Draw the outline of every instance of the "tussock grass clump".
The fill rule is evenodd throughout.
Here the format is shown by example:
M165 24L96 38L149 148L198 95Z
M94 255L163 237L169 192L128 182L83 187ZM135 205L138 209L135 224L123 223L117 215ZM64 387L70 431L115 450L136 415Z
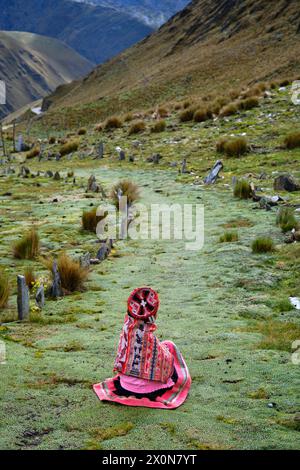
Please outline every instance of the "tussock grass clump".
M140 120L142 121L138 121L134 123L133 123L129 130L129 135L132 135L141 133L145 131L146 130L146 126L144 121Z
M79 136L84 135L86 135L87 131L87 129L85 128L80 128L77 133Z
M300 432L300 414L298 413L292 417L289 417L285 419L278 419L276 420L277 424L278 424L288 429Z
M164 107L159 107L158 110L158 115L162 118L167 118L169 114L169 110Z
M255 97L250 97L239 102L239 108L243 110L250 110L254 108L259 106L259 101L258 97L253 96Z
M153 125L151 129L151 133L157 133L164 132L166 129L166 121L162 120L160 120Z
M26 155L26 159L31 159L36 157L39 156L40 152L40 148L36 147L32 148Z
M191 107L192 104L190 100L185 100L187 101L184 101L182 105L183 107L183 109L187 109Z
M252 189L249 183L245 180L240 180L236 182L233 192L234 196L235 197L241 199L250 199L252 196Z
M67 155L78 150L79 146L79 142L77 140L74 140L67 142L60 147L59 153L63 156Z
M281 207L278 212L276 222L277 224L282 230L285 233L292 230L293 229L297 229L299 225L295 217L294 211L292 208L286 207Z
M237 89L232 89L229 91L229 95L232 100L234 100L238 99L241 93L241 90Z
M193 117L194 121L200 123L200 122L204 122L212 117L208 109L202 108L204 109L200 109L196 110Z
M98 124L94 127L94 131L97 132L102 132L103 130L103 125L104 124L100 123Z
M220 237L219 242L222 243L230 243L238 241L238 233L235 231L227 231Z
M255 325L250 327L248 331L253 332L261 333L263 335L263 339L259 342L257 346L259 349L274 350L286 351L291 352L291 346L294 341L300 338L300 325L292 322L286 322L275 320L269 319L269 320L260 322Z
M127 113L124 118L124 122L131 122L134 118L133 114L131 113Z
M211 110L213 114L217 115L219 114L222 107L219 101L218 100L214 100L211 104Z
M76 352L83 351L84 349L83 345L78 341L76 340L72 340L64 346L63 351L66 352Z
M186 108L185 110L180 113L179 118L180 122L185 123L183 122L188 122L193 121L194 117L195 109L193 108Z
M72 259L66 253L62 253L58 258L57 263L58 270L60 275L62 287L66 293L78 292L84 290L84 284L88 277L89 270L82 267L79 262ZM53 259L51 259L47 261L44 263L52 274Z
M229 157L240 157L248 152L249 148L248 143L246 139L242 137L238 137L236 138L232 138L228 140L224 143L223 150L224 148L224 154Z
M26 269L24 275L26 283L26 285L30 288L28 289L32 289L36 281L36 277L34 273L33 268L29 267L27 268Z
M235 115L239 110L238 104L236 103L231 103L222 108L220 112L220 117L228 117L232 115Z
M98 224L102 220L107 216L108 212L105 212L103 216L97 216L97 208L94 208L88 211L83 211L82 218L82 228L87 231L94 232L95 232Z
M228 139L226 138L223 138L219 139L219 140L216 145L216 149L218 153L224 153L225 147L226 142L227 144Z
M130 206L135 202L139 200L140 198L140 191L138 185L129 180L122 180L120 181L114 185L111 191L110 196L113 201L114 205L118 208L119 208L119 195L120 193L123 197L127 197L127 205Z
M10 293L10 288L9 279L7 275L1 267L0 269L0 309L1 309L7 306L8 301Z
M274 243L272 239L268 237L260 237L256 239L255 239L252 244L252 252L256 254L269 253L274 251L275 247Z
M250 88L244 92L242 93L242 97L245 98L257 97L262 95L262 93L266 91L268 87L266 83L260 83Z
M284 141L284 146L288 149L292 149L299 148L300 146L300 131L296 131L298 132L294 132L286 136L285 140Z
M268 392L262 387L257 390L252 392L251 392L248 394L249 398L256 399L269 399L270 397Z
M13 245L13 254L16 259L32 259L36 258L39 252L40 244L39 237L37 232L35 228L33 228Z
M238 228L252 227L254 225L249 219L245 218L236 218L238 219L233 219L223 225L223 227L227 229Z
M122 127L122 122L118 117L114 116L115 117L108 118L106 122L105 123L105 127L104 125L105 130L112 130L117 129Z
M286 79L279 81L279 86L281 87L285 87L290 85L291 81L290 79Z
M50 145L52 145L56 143L56 137L54 136L50 136L48 141Z

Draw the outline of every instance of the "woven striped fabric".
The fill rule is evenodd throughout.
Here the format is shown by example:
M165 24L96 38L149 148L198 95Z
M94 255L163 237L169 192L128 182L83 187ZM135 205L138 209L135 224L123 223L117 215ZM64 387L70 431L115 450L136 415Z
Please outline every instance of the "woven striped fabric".
M139 378L163 383L167 383L173 371L174 365L174 359L168 348L158 340L154 333L157 327L153 321L146 321L135 319L127 314L120 338L117 356L114 367L114 371L122 374Z
M177 374L177 379L172 388L167 389L159 396L155 398L155 400L144 397L138 398L134 395L130 396L120 396L117 392L115 384L119 377L119 375L113 378L105 380L104 382L94 385L93 388L98 398L102 401L112 402L135 407L143 407L165 409L175 409L182 405L185 401L188 395L191 385L191 378L188 369L180 352L174 343L167 341L161 343L161 346L167 349L172 357L175 370Z

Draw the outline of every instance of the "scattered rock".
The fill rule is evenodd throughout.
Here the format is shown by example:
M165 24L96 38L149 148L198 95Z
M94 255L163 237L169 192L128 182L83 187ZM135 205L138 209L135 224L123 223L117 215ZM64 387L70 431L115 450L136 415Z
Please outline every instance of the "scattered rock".
M187 161L185 157L182 162L181 171L182 174L184 174L188 173L187 168Z
M18 275L17 279L18 293L17 297L18 313L18 319L22 321L28 319L29 317L30 304L29 303L29 290L26 284L26 281L24 276Z
M90 254L88 251L87 253L81 256L80 259L80 263L81 267L85 268L89 268L91 263L91 259Z
M60 274L59 273L57 263L58 262L54 261L52 269L53 277L53 282L51 287L50 288L50 296L55 299L62 297L63 293L62 290Z
M91 175L88 181L87 192L91 192L100 193L103 197L107 197L106 196L104 189L97 183L96 178L94 175Z
M38 288L35 299L36 301L37 306L41 309L44 307L45 303L45 297L44 286L42 285Z
M21 166L19 176L24 178L28 178L28 177L30 174L30 170L29 168L25 166Z
M219 178L219 174L220 172L223 168L223 164L221 160L218 160L215 164L214 166L207 177L204 179L204 183L207 184L214 184L217 180Z
M290 192L300 191L300 186L291 175L285 174L286 175L281 175L276 178L274 182L274 189L277 190L282 191L284 190Z
M60 174L57 170L57 173L56 171L53 177L53 178L55 181L59 181L61 178Z
M289 299L292 305L298 310L300 310L300 298L294 297L290 297Z
M45 176L49 178L53 178L54 175L52 171L50 170L48 170L45 174Z

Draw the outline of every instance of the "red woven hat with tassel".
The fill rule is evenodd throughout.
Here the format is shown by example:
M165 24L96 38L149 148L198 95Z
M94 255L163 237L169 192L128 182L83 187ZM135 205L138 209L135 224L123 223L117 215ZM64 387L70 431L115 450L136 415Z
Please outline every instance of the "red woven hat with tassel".
M152 289L148 287L142 287L134 290L131 294L128 299L128 311L130 315L134 318L141 320L146 320L151 317L156 317L159 306L159 298L157 293Z

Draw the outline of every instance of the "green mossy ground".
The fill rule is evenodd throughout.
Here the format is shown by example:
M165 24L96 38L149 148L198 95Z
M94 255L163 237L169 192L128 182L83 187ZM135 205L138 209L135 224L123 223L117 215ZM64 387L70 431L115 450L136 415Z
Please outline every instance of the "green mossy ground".
M0 178L0 260L11 278L12 291L8 307L0 312L0 338L7 348L7 364L0 366L0 449L299 449L299 366L293 365L291 359L291 344L294 339L300 339L300 313L288 305L287 297L300 294L299 266L300 254L299 244L284 245L284 236L276 225L276 209L270 212L258 209L256 202L236 200L232 195L231 176L253 175L251 179L268 194L273 194L272 183L276 172L289 171L299 178L300 150L287 151L278 148L286 134L299 124L299 109L291 104L287 93L277 91L271 99L266 99L259 108L226 120L194 125L178 125L177 130L131 137L122 128L110 134L96 134L91 130L81 138L81 149L69 160L66 156L59 162L37 162L36 158L26 163L32 171L59 170L64 177L71 169L75 172L76 184L71 179L56 181L42 177L23 179L15 175ZM12 258L11 245L32 223L36 224L41 238L42 254L49 256L64 250L76 257L88 251L97 254L96 236L80 229L81 211L102 202L98 195L86 196L85 187L92 172L107 191L121 177L129 177L141 186L143 203L199 203L205 205L205 246L200 252L185 251L185 241L118 241L115 253L103 263L92 268L86 290L56 301L48 301L39 318L29 323L12 322L16 317L16 275L31 265L38 276L47 274L41 260L21 261ZM100 403L92 391L92 385L112 375L112 366L125 311L127 298L132 289L143 284L151 285L160 292L161 307L158 319L159 338L173 340L181 350L190 369L193 381L189 398L181 408L171 411L123 407ZM240 159L224 159L224 178L211 188L193 183L204 176L217 158L215 144L220 136L247 132L250 143L269 150L267 154L252 153ZM278 248L273 254L252 255L251 244L257 236L272 236ZM105 160L80 159L80 154L102 139L106 144ZM118 145L136 156L136 163L118 162L114 148ZM170 162L180 161L187 156L189 169L193 169L194 175L179 175L178 170L170 167ZM231 243L218 242L226 229L238 232L238 240ZM152 153L161 153L163 158L158 166L144 162ZM300 194L282 193L292 204L300 203ZM32 129L36 136L44 136L42 126ZM266 180L255 180L262 171L268 175ZM135 139L143 145L136 151L132 146ZM168 119L170 124L178 123L174 116Z

